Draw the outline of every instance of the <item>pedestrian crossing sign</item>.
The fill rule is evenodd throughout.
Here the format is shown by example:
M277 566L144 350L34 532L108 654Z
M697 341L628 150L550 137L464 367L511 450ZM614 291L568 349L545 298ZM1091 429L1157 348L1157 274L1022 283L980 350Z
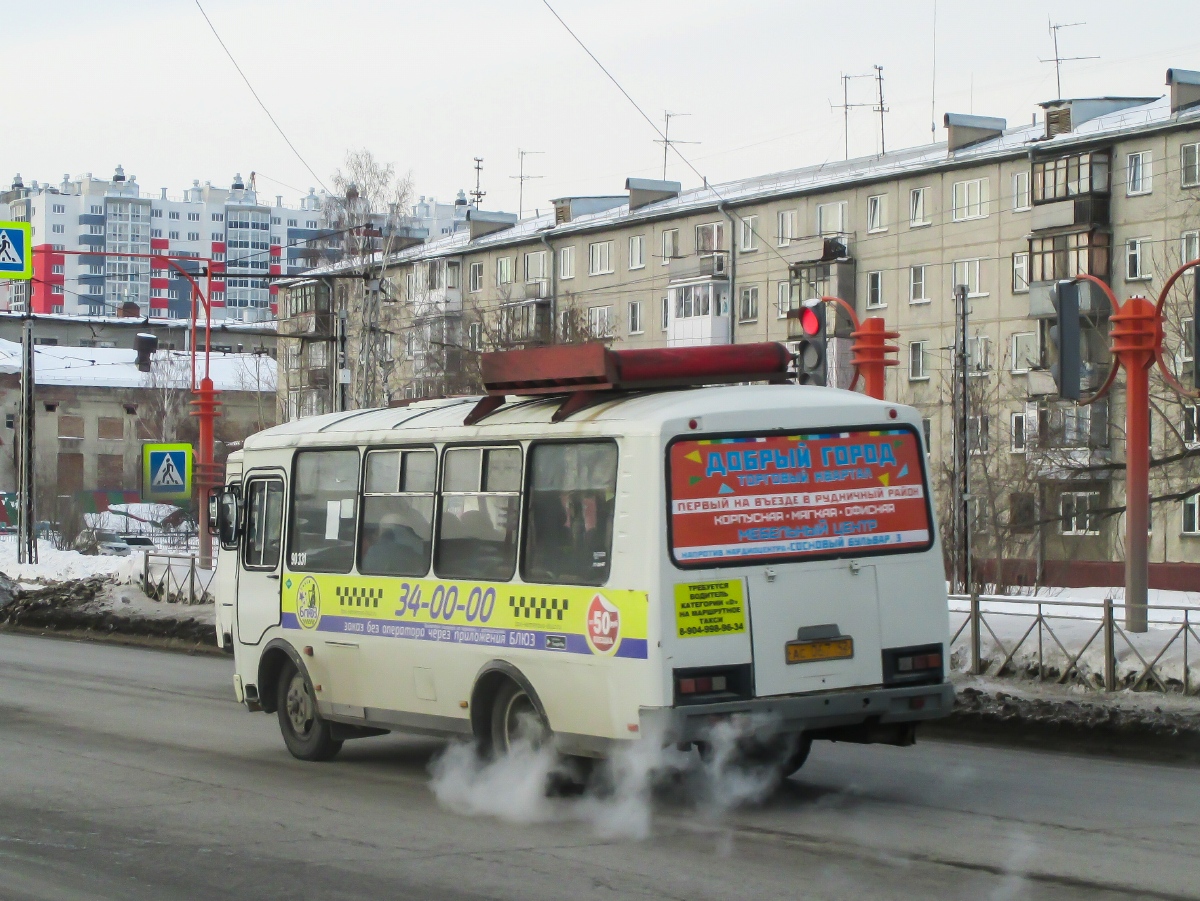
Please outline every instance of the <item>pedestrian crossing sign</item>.
M143 448L143 495L154 500L188 498L192 488L192 446L188 444L146 444Z
M0 279L30 280L32 276L31 227L29 223L13 222L0 222Z

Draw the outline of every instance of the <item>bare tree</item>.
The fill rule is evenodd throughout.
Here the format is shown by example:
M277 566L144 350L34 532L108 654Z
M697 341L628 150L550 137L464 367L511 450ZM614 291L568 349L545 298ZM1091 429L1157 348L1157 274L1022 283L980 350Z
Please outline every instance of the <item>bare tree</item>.
M181 439L185 431L190 433L191 369L190 357L187 353L171 351L160 351L153 356L150 371L143 376L140 397L140 418L142 430L149 438L164 442L173 442Z
M242 354L238 356L234 375L237 388L249 393L255 403L256 431L260 431L273 425L278 419L276 414L277 394L277 367L274 360L264 353L255 352L251 354Z

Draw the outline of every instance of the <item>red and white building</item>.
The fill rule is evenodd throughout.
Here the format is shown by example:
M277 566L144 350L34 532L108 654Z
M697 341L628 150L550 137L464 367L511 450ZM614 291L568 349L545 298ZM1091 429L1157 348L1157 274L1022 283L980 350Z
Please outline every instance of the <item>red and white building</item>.
M41 314L112 315L178 319L191 317L191 284L179 270L202 273L212 260L210 289L213 318L254 321L274 318L277 313L275 278L299 273L327 259L337 242L325 226L324 197L310 190L297 207L285 207L281 195L269 204L238 175L228 189L197 181L179 197L168 197L165 187L157 197L145 192L119 165L111 179L95 179L90 173L74 179L65 176L60 184L25 185L18 174L9 190L0 192L0 220L31 222L34 252L33 282L0 282L0 310L26 310ZM139 257L132 254L161 255L173 260ZM104 256L100 253L130 253L129 257Z

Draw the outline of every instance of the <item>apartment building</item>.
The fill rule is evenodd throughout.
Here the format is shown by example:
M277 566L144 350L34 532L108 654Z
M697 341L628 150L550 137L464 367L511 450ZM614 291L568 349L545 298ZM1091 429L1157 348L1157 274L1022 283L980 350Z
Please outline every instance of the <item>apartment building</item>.
M974 504L981 562L1000 567L997 583L1117 584L1123 525L1123 395L1119 385L1106 402L1083 407L1058 400L1050 374L1054 280L1087 272L1109 283L1118 297L1153 296L1180 263L1200 256L1200 72L1169 70L1167 95L1063 100L1042 104L1029 124L1010 128L1002 118L946 114L947 141L862 159L805 168L684 191L675 183L629 178L623 196L561 198L552 213L528 220L468 209L466 229L389 257L376 273L372 321L363 325L340 313L363 278L335 265L292 287L280 337L282 407L293 417L356 405L341 385L356 384L366 344L379 344L372 366L384 372L385 403L469 390L479 350L593 340L634 347L792 339L792 311L809 298L834 294L901 334L900 364L887 375L887 397L916 406L925 416L934 479L944 490L954 433L951 405L956 285L967 287ZM1192 586L1200 572L1200 517L1193 489L1200 481L1192 451L1200 449L1198 411L1155 381L1152 457L1174 461L1152 470L1152 586ZM1097 288L1084 289L1086 390L1097 387L1108 372L1108 302ZM1185 340L1191 316L1190 277L1167 305L1166 357L1189 380L1195 352ZM847 377L847 322L833 316L835 373Z
M198 261L212 259L211 302L214 320L262 321L275 317L277 290L271 278L291 274L340 258L341 244L325 225L325 198L311 189L295 208L284 206L282 195L269 201L237 175L227 189L196 181L178 197L169 197L165 188L156 195L148 194L118 165L111 179L65 176L60 184L25 184L18 174L7 191L0 192L0 219L31 222L35 252L33 282L0 283L0 310L91 316L117 315L185 319L191 316L191 287L183 272L196 273L205 267ZM171 256L175 261L93 255L88 251Z

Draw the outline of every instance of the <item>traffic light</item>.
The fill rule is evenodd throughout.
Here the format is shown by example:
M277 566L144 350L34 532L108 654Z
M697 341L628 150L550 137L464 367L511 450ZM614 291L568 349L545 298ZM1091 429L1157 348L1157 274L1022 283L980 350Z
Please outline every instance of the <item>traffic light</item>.
M827 361L827 332L825 303L820 300L808 300L797 310L801 336L797 343L796 361L797 379L798 384L826 386L828 382Z
M1072 280L1060 280L1052 287L1052 299L1058 319L1050 329L1050 340L1056 351L1057 358L1050 368L1061 398L1079 400L1081 393L1082 370L1081 351L1080 290L1079 282Z

